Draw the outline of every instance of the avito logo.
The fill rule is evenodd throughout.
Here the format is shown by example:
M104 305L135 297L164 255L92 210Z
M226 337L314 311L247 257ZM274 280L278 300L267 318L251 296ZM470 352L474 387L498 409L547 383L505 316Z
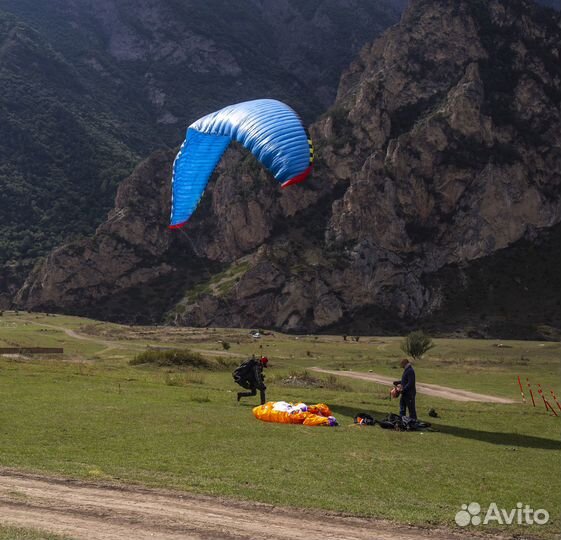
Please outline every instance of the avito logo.
M499 508L495 502L491 503L484 513L479 503L475 502L468 504L462 504L461 510L456 513L455 520L460 527L486 525L491 523L497 525L510 525L514 524L523 525L543 525L547 523L550 516L548 511L544 509L539 509L535 510L528 505L520 502L512 509Z

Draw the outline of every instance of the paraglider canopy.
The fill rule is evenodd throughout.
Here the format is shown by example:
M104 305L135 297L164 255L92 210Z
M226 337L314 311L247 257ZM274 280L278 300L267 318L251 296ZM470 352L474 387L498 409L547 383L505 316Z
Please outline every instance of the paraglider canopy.
M311 172L314 158L312 141L296 112L287 105L279 101L271 99L260 99L229 106L203 117L189 126L186 137L174 162L172 184L172 204L170 228L181 228L188 220L197 207L212 173L231 141L237 141L250 151L273 175L276 180L284 187L304 181Z

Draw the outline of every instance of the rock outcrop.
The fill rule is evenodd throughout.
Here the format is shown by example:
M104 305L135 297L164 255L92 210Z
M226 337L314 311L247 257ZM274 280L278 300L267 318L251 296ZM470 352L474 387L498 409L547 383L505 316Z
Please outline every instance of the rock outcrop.
M166 288L160 285L166 278L175 277L177 266L166 261L166 255L178 239L166 234L166 217L163 210L168 204L170 191L167 187L173 152L160 151L137 167L134 173L122 183L118 191L114 209L92 238L71 243L56 249L49 254L26 282L17 295L28 305L40 304L46 310L65 310L72 313L80 313L115 318L126 317L132 320L145 320L144 307L148 297L153 299L152 309L157 310L161 303L168 303L174 293L165 294ZM104 312L100 313L100 302L104 303ZM140 294L135 292L139 287L144 291Z
M311 128L318 150L318 166L312 182L279 193L273 182L239 148L230 154L188 230L189 243L158 228L157 238L142 240L138 258L118 264L119 251L102 247L114 231L110 223L101 227L92 242L98 249L85 259L98 275L107 275L106 265L122 264L104 289L81 285L82 255L58 259L72 249L70 245L54 252L19 292L18 304L33 309L55 308L81 312L85 303L78 298L88 290L89 313L105 316L109 299L142 282L143 272L160 277L174 272L190 276L189 280L169 284L175 294L167 298L168 318L180 324L262 326L294 331L316 331L340 327L370 331L415 321L434 320L445 312L458 285L457 273L480 260L488 260L526 241L534 242L561 221L561 19L525 0L415 0L404 14L401 23L365 49L342 77L335 106ZM138 172L120 189L115 213L128 208L121 193L129 189L129 201L145 200L147 189L163 209L166 199L165 174L159 174L156 155L146 188ZM151 215L134 217L126 211L118 227L141 220L144 227L152 220ZM66 294L70 266L78 284L75 298ZM546 317L530 323L548 325ZM156 253L149 250L154 243L162 249Z

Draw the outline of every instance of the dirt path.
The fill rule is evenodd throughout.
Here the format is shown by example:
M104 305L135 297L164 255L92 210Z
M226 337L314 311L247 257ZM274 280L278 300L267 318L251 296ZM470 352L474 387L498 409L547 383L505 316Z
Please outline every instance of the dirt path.
M26 322L37 326L46 327L62 331L69 337L77 340L90 341L101 345L105 345L108 349L121 348L126 346L118 341L111 340L107 340L94 337L79 333L69 328L42 322L38 322L28 319L21 318ZM128 343L126 347L129 347Z
M226 501L214 498L127 486L116 486L88 484L70 480L52 478L0 469L0 524L34 528L71 536L76 539L99 540L191 540L233 539L270 540L372 540L454 539L467 538L466 534L458 535L445 530L421 529L397 526L386 522L285 509L263 504Z
M478 402L508 404L515 403L511 399L481 394L463 390L451 388L433 384L417 383L416 388L419 393L450 400L464 402ZM349 371L344 371L326 370L321 368L311 367L311 371L329 374L361 380L370 381L390 386L393 385L393 378L372 373L368 373Z
M42 322L38 322L27 319L22 319L26 322L34 325L46 327L63 331L69 337L73 339L93 342L107 347L97 354L102 354L110 350L117 348L121 348L145 350L147 345L142 345L129 341L122 341L105 339L81 333L66 327ZM244 358L248 355L226 351L216 351L199 348L191 348L190 350L211 356L225 356L239 358ZM180 348L179 344L177 347L167 346L171 349L176 348Z

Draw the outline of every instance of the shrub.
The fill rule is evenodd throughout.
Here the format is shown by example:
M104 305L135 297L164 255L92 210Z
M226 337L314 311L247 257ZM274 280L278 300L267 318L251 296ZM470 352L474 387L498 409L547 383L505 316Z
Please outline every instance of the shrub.
M271 379L271 383L279 383L285 386L290 386L300 388L321 388L329 390L346 391L352 391L351 387L345 383L341 382L339 378L333 375L329 375L324 379L318 378L310 374L307 370L301 371L291 370L288 376L280 374Z
M401 343L400 347L402 351L416 360L420 359L427 351L435 347L435 346L431 338L422 331L416 331L409 334Z
M223 341L222 344L223 349L225 350L229 350L230 348L231 347L229 342L225 341Z
M270 383L279 383L283 385L297 387L306 388L321 387L322 381L318 378L313 376L306 370L303 371L291 370L287 376L284 374L277 374L270 379Z

